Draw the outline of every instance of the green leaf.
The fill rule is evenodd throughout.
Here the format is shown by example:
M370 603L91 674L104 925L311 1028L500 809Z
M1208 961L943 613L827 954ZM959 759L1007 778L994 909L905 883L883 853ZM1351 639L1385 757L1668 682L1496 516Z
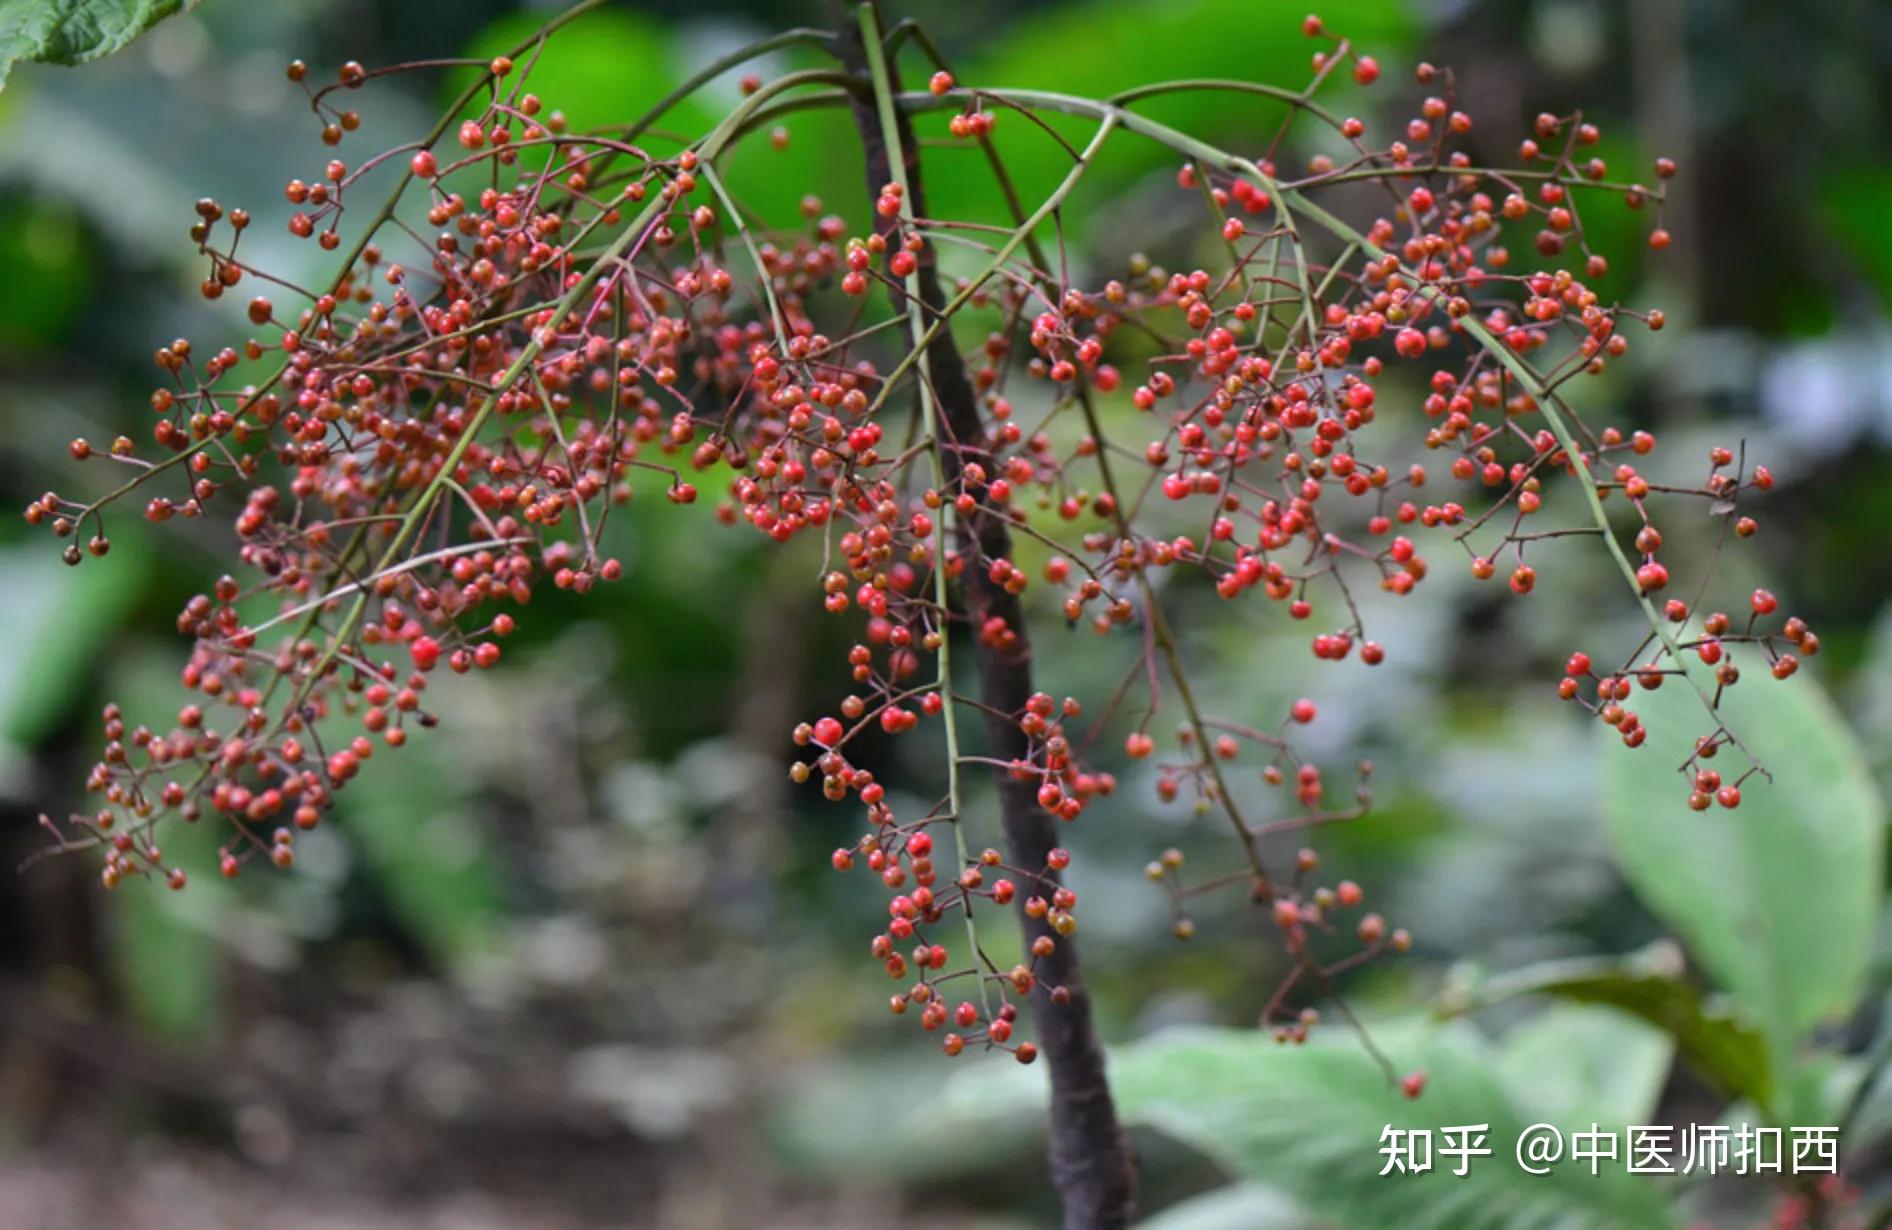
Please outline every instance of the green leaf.
M1859 995L1870 956L1882 875L1885 811L1857 741L1829 699L1805 673L1783 683L1770 679L1760 663L1748 659L1743 682L1725 692L1721 716L1772 772L1772 783L1755 774L1743 784L1739 808L1692 812L1686 804L1688 784L1675 770L1689 754L1705 719L1698 698L1676 680L1654 692L1640 692L1628 703L1650 729L1645 745L1632 751L1612 737L1604 758L1605 821L1622 872L1647 906L1685 941L1705 969L1763 1030L1780 1074L1807 1028L1850 1010ZM1738 765L1739 756L1731 751L1710 764Z
M21 60L71 66L105 56L123 48L159 20L195 7L201 0L0 0L0 86L4 86L11 65Z
M1258 1031L1193 1030L1170 1032L1117 1051L1110 1066L1122 1113L1200 1149L1236 1176L1268 1184L1294 1199L1315 1216L1333 1217L1355 1230L1521 1230L1610 1226L1662 1227L1674 1224L1659 1190L1643 1178L1606 1164L1594 1177L1586 1166L1560 1165L1541 1177L1526 1173L1509 1154L1523 1127L1538 1121L1556 1122L1558 1107L1522 1104L1498 1078L1498 1050L1465 1023L1375 1027L1374 1040L1404 1067L1422 1068L1430 1078L1422 1098L1405 1100L1353 1035L1332 1028L1303 1047L1282 1046ZM1452 1174L1457 1161L1439 1156L1436 1137L1432 1172L1380 1176L1382 1128L1430 1129L1487 1123L1492 1156L1470 1158L1465 1177Z
M1451 991L1441 1010L1453 1016L1525 995L1546 995L1578 1003L1610 1007L1642 1019L1672 1037L1684 1061L1729 1098L1748 1098L1764 1108L1773 1102L1774 1084L1766 1040L1754 1026L1720 1004L1709 1003L1683 976L1681 953L1670 943L1662 942L1626 957L1584 957L1549 961L1475 981Z
M1503 1053L1496 1067L1517 1100L1562 1126L1589 1122L1622 1125L1649 1123L1674 1058L1675 1044L1670 1037L1639 1018L1607 1007L1557 1002L1511 1029L1503 1039Z

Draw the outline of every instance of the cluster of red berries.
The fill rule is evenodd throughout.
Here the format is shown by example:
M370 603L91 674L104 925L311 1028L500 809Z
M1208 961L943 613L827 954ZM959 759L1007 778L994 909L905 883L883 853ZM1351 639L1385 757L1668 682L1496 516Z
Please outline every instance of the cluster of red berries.
M1778 612L1778 598L1768 589L1755 589L1750 596L1747 617L1738 632L1729 614L1717 611L1702 618L1700 635L1677 644L1713 672L1715 702L1742 678L1727 646L1741 644L1759 648L1775 680L1785 680L1798 671L1800 658L1818 653L1820 639L1799 616L1787 617L1776 631L1758 631L1760 621ZM1634 749L1645 741L1648 732L1635 712L1625 706L1638 689L1654 692L1670 677L1687 673L1683 664L1665 665L1659 660L1626 664L1615 673L1598 674L1587 652L1571 653L1557 695L1582 705L1619 732L1625 745ZM1690 759L1682 766L1692 783L1687 803L1698 812L1716 803L1730 810L1741 803L1741 784L1762 768L1750 758L1731 780L1724 781L1721 773L1698 762L1715 758L1721 748L1737 743L1735 734L1723 726L1696 739ZM1664 618L1680 625L1693 614L1686 604L1673 598L1664 604ZM1769 482L1764 468L1757 467L1755 485L1765 488ZM1727 464L1722 450L1716 449L1715 464ZM1657 566L1646 562L1641 572Z
M563 118L505 82L511 64L492 61L486 113L459 126L464 156L444 165L430 148L402 147L352 168L335 159L316 183L289 182L290 233L338 247L347 189L374 164L404 154L439 233L405 260L389 260L376 233L364 234L335 283L288 315L259 295L247 314L260 333L202 359L185 338L156 352L167 382L152 394L154 460L121 438L107 456L134 469L130 482L89 503L46 494L25 515L63 538L93 527L91 554L105 554L104 516L120 497L171 471L188 474L188 498L152 497L145 517L196 516L226 486L248 487L235 526L248 582L225 576L181 611L177 628L196 642L182 681L197 695L167 732L126 728L116 708L106 711L106 752L87 780L104 806L74 818L67 844L107 845L106 884L162 862L154 825L167 812L192 823L212 813L232 827L220 870L232 877L255 855L290 866L296 831L311 828L379 746L400 747L412 726L435 724L423 701L433 672L492 668L516 622L511 610L543 583L582 592L623 572L597 545L610 508L631 498L633 470L657 470L681 503L695 494L671 466L642 459L645 451L676 455L692 438L685 403L668 392L699 359L685 348L705 323L741 337L722 310L732 283L700 246L692 153L657 162L609 140L565 139ZM585 277L576 249L649 198L645 241L668 259L687 234L690 256L662 276ZM201 200L190 236L211 263L208 298L260 274L237 255L249 214ZM232 371L275 355L279 365L265 381L233 387ZM331 90L355 88L374 74L346 65L336 85L310 95L319 115ZM352 110L324 126L330 145L360 126ZM540 167L499 177L530 150ZM80 439L74 459L98 456ZM277 606L259 619L257 599ZM260 477L272 461L282 478Z
M106 883L160 865L157 818L217 816L231 827L225 875L259 854L279 865L374 750L434 721L423 705L433 673L494 666L520 606L544 583L581 592L622 575L599 536L645 470L681 505L697 498L686 471L727 476L717 515L783 543L807 533L822 541L824 607L863 621L838 712L797 727L794 777L864 809L864 835L832 860L881 877L890 917L869 950L908 989L891 1000L957 1052L975 1042L1031 1059L1011 1002L1038 987L1036 966L1077 923L1062 850L1030 868L970 848L953 802L902 816L853 748L865 731L900 737L933 718L956 750L948 642L956 623L997 654L1015 650L1024 630L947 597L969 578L1016 596L1042 577L1067 620L1105 634L1141 622L1144 660L1105 705L1040 693L1010 713L1026 753L986 766L1034 788L1043 811L1070 823L1117 783L1085 754L1147 676L1149 706L1122 745L1133 761L1152 756L1159 666L1175 676L1179 758L1156 766L1157 795L1225 811L1248 859L1243 871L1184 887L1179 853L1151 864L1188 935L1187 896L1239 884L1275 921L1296 985L1410 946L1375 913L1356 920L1349 954L1323 964L1312 944L1362 899L1356 885L1311 886L1312 852L1270 869L1265 839L1364 811L1370 765L1345 807L1291 739L1317 712L1300 700L1273 731L1204 717L1191 696L1155 580L1168 570L1204 573L1220 598L1280 604L1324 662L1382 663L1354 596L1362 580L1403 598L1430 575L1420 531L1449 531L1482 579L1504 567L1517 594L1533 591L1547 540L1613 535L1605 523L1535 531L1545 480L1561 472L1638 512L1634 566L1609 536L1641 602L1670 583L1650 504L1701 498L1743 538L1756 527L1734 504L1773 479L1721 449L1699 488L1661 487L1636 470L1654 437L1584 424L1559 391L1627 353L1626 323L1664 324L1606 299L1581 213L1597 195L1659 208L1660 191L1612 181L1581 116L1539 116L1514 171L1473 165L1450 71L1419 65L1423 102L1384 144L1315 101L1315 88L1342 64L1367 85L1381 69L1310 17L1304 32L1329 42L1293 105L1352 149L1284 173L1281 136L1254 162L1139 125L1186 156L1177 185L1204 201L1227 263L1171 272L1140 256L1103 286L1081 287L1031 255L1031 228L988 244L916 211L900 181L875 193L872 231L853 237L811 197L792 227L762 237L722 190L716 160L794 84L744 78L740 110L705 139L662 158L636 144L640 132L574 134L503 56L432 136L286 186L290 233L338 249L364 173L391 158L424 193L431 240L393 219L399 196L369 221L334 284L288 311L259 295L243 345L203 356L183 338L157 352L166 383L152 395L154 461L123 439L103 455L134 470L129 483L89 503L47 494L26 515L105 553L104 516L118 498L175 469L189 477L185 496L151 498L147 517L196 516L226 486L246 490L237 526L248 582L226 577L179 616L195 645L184 680L200 697L161 735L107 715L107 751L89 781L104 799L71 843L107 846ZM1758 632L1775 600L1759 592L1740 632L1725 615L1608 673L1576 654L1562 688L1637 744L1644 728L1621 702L1696 657L1732 685L1725 645L1757 643L1782 679L1818 644L1801 622ZM978 317L990 327L967 364L982 431L954 441L904 414L937 331ZM1474 495L1428 503L1429 468L1374 459L1374 426L1389 396L1403 419L1408 398L1386 367L1424 364L1423 442ZM991 258L939 315L890 352L881 339L906 316L908 282L946 236ZM1010 971L940 933L984 906L1017 903L1049 928ZM237 252L251 216L205 200L192 229L213 299L257 274ZM943 70L902 106L951 109L954 135L984 138L992 99L1030 111L1030 91L966 91ZM1226 776L1252 745L1264 784L1293 789L1274 821L1251 822ZM331 146L362 123L329 100L388 71L351 66L309 98ZM995 518L1043 562L987 551L966 526ZM1691 802L1738 802L1739 784L1691 761ZM1296 1042L1317 1018L1278 999L1263 1018ZM1043 104L1115 123L1123 109L1057 95ZM232 388L231 372L271 355L280 363L268 380ZM1106 433L1097 400L1121 395L1127 414ZM1359 214L1361 197L1379 208L1357 230L1319 202ZM863 326L878 283L895 312ZM1515 272L1507 242L1521 235L1535 257ZM1128 381L1110 360L1134 354L1145 369ZM1671 599L1661 619L1681 625L1695 612ZM1718 724L1698 758L1736 741Z

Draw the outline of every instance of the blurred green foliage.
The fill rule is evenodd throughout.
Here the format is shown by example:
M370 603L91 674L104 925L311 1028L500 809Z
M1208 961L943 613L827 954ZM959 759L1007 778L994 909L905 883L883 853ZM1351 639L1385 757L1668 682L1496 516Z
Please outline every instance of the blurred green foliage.
M1892 308L1892 252L1883 241L1882 230L1885 217L1892 216L1892 167L1863 164L1844 164L1831 170L1817 188L1817 204L1825 226L1864 276L1870 279L1885 305Z
M21 353L56 345L68 335L94 292L94 255L76 218L43 202L16 199L6 202L0 223L0 261L18 274L18 283L0 305L0 350Z
M1592 246L1612 253L1609 293L1670 308L1676 324L1586 395L1592 408L1657 429L1680 457L1740 435L1783 476L1728 584L1771 584L1821 631L1829 650L1783 688L1735 688L1729 718L1775 771L1732 813L1682 810L1663 731L1692 728L1676 683L1636 702L1654 733L1639 757L1608 748L1540 686L1573 646L1641 634L1597 597L1618 582L1575 556L1529 604L1495 602L1446 562L1421 603L1362 597L1390 659L1379 671L1315 669L1298 629L1235 619L1201 586L1170 594L1211 703L1267 724L1297 695L1320 698L1326 757L1376 761L1374 812L1320 836L1322 856L1420 937L1416 955L1349 980L1344 990L1400 1069L1428 1068L1430 1092L1406 1104L1334 1014L1308 1048L1282 1048L1248 1028L1280 976L1235 903L1205 903L1193 945L1176 946L1142 864L1168 844L1214 867L1225 836L1183 804L1157 805L1146 770L1099 754L1124 787L1072 833L1087 964L1146 1166L1146 1204L1167 1226L1668 1225L1671 1192L1623 1177L1535 1183L1495 1165L1464 1185L1372 1181L1383 1123L1685 1118L1765 1112L1825 1123L1857 1110L1847 1145L1865 1157L1892 1129L1878 1002L1891 989L1880 789L1892 767L1892 615L1886 614L1889 400L1870 373L1886 370L1887 54L1846 6L1785 21L1772 5L1703 0L1665 34L1655 5L1560 0L1425 5L1356 0L1325 15L1387 66L1373 91L1335 82L1334 109L1400 124L1416 61L1457 62L1481 157L1507 161L1530 114L1580 99L1603 126L1612 176L1634 179L1679 136L1694 148L1678 184L1677 251L1650 261L1639 246L1651 218L1607 206L1584 216ZM519 1107L608 1105L679 1167L731 1152L756 1165L706 1186L791 1201L834 1191L873 1205L1042 1222L1032 1074L981 1067L949 1088L932 1049L875 1010L885 979L861 952L877 903L824 865L851 822L780 782L789 725L833 705L851 627L814 611L815 552L776 562L763 544L647 497L613 517L628 579L584 598L542 596L492 679L444 683L446 727L372 762L294 875L216 879L214 830L181 828L164 843L196 880L182 896L132 889L103 902L75 860L53 860L0 890L5 998L158 1050L161 1073L216 1055L243 1088L451 1143L455 1105L454 1062ZM48 488L99 491L114 473L67 461L65 440L146 432L151 348L174 336L238 337L241 302L203 305L185 229L200 193L253 208L258 261L313 279L322 262L277 236L280 184L329 157L280 62L495 53L526 36L545 10L495 1L256 5L215 0L114 58L73 73L23 66L0 97L1 489L14 506ZM106 698L154 725L177 701L182 644L163 636L178 605L215 575L231 539L220 521L146 533L119 517L111 556L69 572L46 539L0 529L0 849L21 860L43 841L36 813L76 807ZM1016 4L895 4L933 23L962 83L1100 94L1168 77L1305 80L1299 9L1229 0L1109 0ZM750 36L820 16L814 4L687 4L609 5L545 48L533 88L583 126L631 120L697 67ZM1176 191L1167 155L1124 138L1045 235L1086 277L1115 275L1133 252L1186 269L1201 201ZM783 151L757 133L731 159L731 191L758 216L793 223L806 193L859 226L867 209L855 135L843 112L796 112ZM1254 97L1203 92L1142 103L1151 115L1258 154L1273 143L1283 110ZM1049 688L1088 698L1114 689L1136 646L1061 628L1050 611L1038 636ZM422 132L458 80L448 71L414 91L364 90L365 144ZM929 147L936 212L997 219L1003 212L976 152ZM1062 176L1067 155L1023 116L1002 113L995 135L1028 204ZM876 773L928 788L926 750L888 742L870 753ZM129 1109L91 1110L120 1132L170 1141L149 1089ZM733 72L658 127L696 130L738 96ZM255 1150L249 1092L237 1112L191 1129L227 1149ZM52 1133L32 1101L0 1090L0 1117ZM600 1139L596 1122L564 1110L567 1153ZM602 1045L649 1048L636 1065L578 1063ZM996 836L984 788L969 799L977 841ZM1298 130L1277 155L1292 167L1323 147ZM359 1102L363 1064L402 1096ZM1408 422L1417 389L1387 390L1386 417ZM1647 54L1692 106L1667 111ZM818 62L799 49L763 63L765 77ZM897 1173L864 1174L859 1159L892 1153ZM1770 1194L1756 1186L1731 1198L1757 1216ZM1470 1020L1416 1021L1427 1005ZM930 69L909 49L909 89Z

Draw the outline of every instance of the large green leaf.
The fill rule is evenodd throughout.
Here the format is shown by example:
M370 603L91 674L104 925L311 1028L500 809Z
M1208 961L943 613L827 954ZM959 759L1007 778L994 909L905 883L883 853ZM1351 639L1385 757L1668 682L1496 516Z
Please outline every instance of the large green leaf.
M1538 1177L1522 1170L1510 1154L1523 1127L1542 1120L1573 1128L1553 1099L1525 1102L1499 1078L1497 1049L1466 1023L1375 1028L1375 1040L1402 1064L1425 1069L1430 1079L1425 1094L1416 1101L1404 1099L1353 1035L1335 1028L1303 1047L1282 1046L1256 1031L1193 1030L1170 1032L1117 1051L1110 1068L1119 1105L1128 1120L1152 1125L1210 1155L1237 1177L1263 1182L1289 1195L1313 1215L1335 1218L1355 1230L1587 1230L1602 1226L1664 1227L1674 1223L1659 1190L1643 1178L1607 1164L1593 1177L1587 1165L1563 1164ZM1436 1152L1431 1173L1380 1175L1383 1128L1418 1129L1489 1123L1487 1143L1494 1155L1470 1158L1463 1178L1452 1173L1458 1162Z
M1751 658L1743 662L1747 678L1725 693L1721 715L1774 774L1771 783L1756 774L1743 784L1739 808L1693 812L1686 806L1687 782L1676 773L1706 720L1697 696L1677 681L1628 702L1650 730L1645 746L1631 751L1612 738L1604 762L1605 818L1619 864L1641 899L1690 947L1704 968L1765 1031L1776 1058L1785 1060L1808 1027L1850 1010L1857 999L1869 959L1882 876L1885 811L1856 739L1818 684L1803 675L1777 683ZM1730 750L1711 764L1738 770L1740 757Z
M0 87L14 62L25 60L71 66L101 57L123 48L159 20L195 7L199 0L0 0Z
M1774 1085L1766 1040L1757 1029L1721 1004L1709 1002L1683 975L1681 955L1672 943L1665 941L1625 957L1578 957L1545 962L1468 982L1449 991L1440 1010L1456 1015L1525 995L1540 995L1616 1009L1644 1020L1673 1038L1682 1058L1726 1096L1749 1098L1762 1107L1772 1105Z
M1510 1089L1516 1103L1563 1126L1590 1123L1621 1125L1649 1123L1674 1058L1675 1044L1669 1036L1638 1018L1606 1007L1557 1002L1507 1032L1496 1067Z

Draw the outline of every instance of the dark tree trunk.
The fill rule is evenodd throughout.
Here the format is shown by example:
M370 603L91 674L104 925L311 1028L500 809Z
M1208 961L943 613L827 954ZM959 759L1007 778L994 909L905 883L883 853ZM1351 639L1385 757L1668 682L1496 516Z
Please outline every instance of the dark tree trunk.
M1134 1202L1135 1169L1128 1141L1118 1122L1074 940L1054 935L1054 953L1037 964L1038 985L1030 998L1039 1045L1051 1077L1049 1163L1068 1230L1128 1227ZM992 618L1003 619L1017 638L1009 650L998 651L976 634L972 639L982 702L995 712L984 719L989 755L1003 761L1024 758L1029 743L1015 721L997 715L1021 713L1034 689L1027 625L1017 596L992 583L980 562L1011 557L1012 544L1003 519L977 513L960 521L958 547L971 556L962 574L959 602L975 632ZM946 440L944 467L950 488L967 462L980 462L992 473L977 396L950 330L940 330L926 354ZM859 78L852 109L863 142L868 199L873 202L893 176L873 96L854 5L836 3L842 55L848 70ZM1024 869L1044 868L1048 852L1058 844L1058 821L1037 804L1035 783L995 774L1008 861ZM904 112L897 119L912 210L921 217L927 213L916 139ZM945 305L933 250L929 246L918 258L918 290L930 318ZM1021 894L1019 917L1028 943L1051 932L1046 922L1026 917ZM1057 883L1048 873L1039 891L1048 896ZM880 219L876 226L889 231L894 222Z

